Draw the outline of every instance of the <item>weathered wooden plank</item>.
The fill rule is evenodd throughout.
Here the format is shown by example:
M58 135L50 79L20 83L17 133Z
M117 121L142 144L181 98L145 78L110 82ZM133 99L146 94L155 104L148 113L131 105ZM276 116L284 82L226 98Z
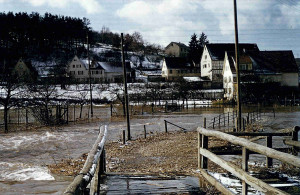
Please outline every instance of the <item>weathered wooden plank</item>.
M232 150L228 149L229 150L216 150L212 148L212 149L209 150L212 151L214 154L219 155L242 155L242 149L235 150L237 149ZM290 148L272 148L275 150L286 153L290 152ZM247 152L250 154L259 154L258 152L250 151Z
M199 169L201 174L201 176L202 176L212 185L219 191L223 193L221 194L229 195L233 195L234 193L232 192L224 186L217 180L213 177L207 173L207 171L203 169Z
M254 151L272 158L275 159L288 163L297 167L300 167L300 158L296 157L292 155L281 152L275 150L262 145L257 144L250 141L244 138L241 138L218 131L210 130L205 129L201 127L198 127L197 129L199 133L200 133L207 136L211 136L224 140L228 141L236 145L239 145L245 147L250 150Z
M300 142L298 141L294 141L289 139L285 139L283 140L284 144L291 146L298 147L300 150Z
M94 175L97 167L97 162L99 161L100 155L101 154L104 147L104 144L106 140L107 130L107 126L101 126L100 128L100 132L96 141L88 155L87 160L86 160L84 165L78 176L76 176L72 183L68 186L64 193L65 194L70 195L81 194L78 192L79 188L79 187L83 189L85 189L85 188Z
M272 132L274 133L270 132L228 132L228 134L236 136L290 136L290 133L286 132Z
M235 165L220 158L218 156L207 150L202 148L200 148L200 151L201 155L205 156L213 162L217 164L221 167L225 169L230 172L243 181L250 185L257 190L269 194L288 194L267 184L261 180L258 179L250 175L246 172L241 169Z

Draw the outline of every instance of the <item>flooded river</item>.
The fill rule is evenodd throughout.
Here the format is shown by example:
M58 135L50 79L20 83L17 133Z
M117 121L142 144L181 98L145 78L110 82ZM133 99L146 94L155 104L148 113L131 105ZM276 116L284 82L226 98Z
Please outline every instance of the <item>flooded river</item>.
M55 177L50 174L46 166L48 164L52 164L66 158L77 158L90 150L98 134L100 125L105 124L109 124L109 129L108 140L117 140L121 138L121 131L126 129L126 122L103 122L97 123L71 125L54 129L44 129L34 132L20 132L5 134L0 134L0 194L61 194L74 177ZM209 120L218 114L223 112L223 108L214 112L204 111L201 113L177 114L168 115L164 114L156 115L145 115L139 119L131 119L131 133L133 138L142 137L145 124L149 133L164 132L164 120L167 120L178 125L190 130L194 130L199 126L203 126L203 119L205 116ZM297 125L300 125L300 111L294 112L276 113L276 119L269 118L265 122L269 128L275 129L279 129ZM169 126L170 130L179 130L178 128Z

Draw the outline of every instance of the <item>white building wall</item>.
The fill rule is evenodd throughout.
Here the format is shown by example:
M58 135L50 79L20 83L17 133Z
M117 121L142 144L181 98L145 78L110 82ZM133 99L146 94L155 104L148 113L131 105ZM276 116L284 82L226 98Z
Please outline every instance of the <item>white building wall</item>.
M298 87L299 83L298 82L299 74L297 73L282 73L281 80L281 85L283 86L294 87Z
M85 66L76 55L69 64L67 68L67 72L69 76L81 82L86 81L86 80L88 77L88 71Z
M167 78L168 80L168 71L165 60L163 61L162 70L162 76L163 78Z
M234 90L234 86L233 79L234 76L231 70L228 59L225 55L224 69L223 74L223 82L224 94L224 98L229 99L229 100L233 99Z

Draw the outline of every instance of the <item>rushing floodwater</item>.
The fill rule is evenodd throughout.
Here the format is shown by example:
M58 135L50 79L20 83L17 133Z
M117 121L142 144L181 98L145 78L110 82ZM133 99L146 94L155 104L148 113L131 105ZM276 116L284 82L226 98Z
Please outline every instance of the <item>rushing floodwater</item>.
M71 125L67 127L63 127L53 130L43 130L35 132L23 132L4 134L0 135L0 194L61 194L73 178L71 177L60 177L56 178L49 173L46 165L55 163L65 158L77 158L90 150L98 134L100 122L89 124ZM131 120L131 125L132 137L135 138L143 135L143 127L145 124L148 132L164 132L164 119L191 130L203 125L203 117L210 119L223 111L223 109L212 114L207 113L199 114L171 115L152 115L146 116L142 119L135 119ZM300 112L290 112L286 113L276 113L276 119L266 120L265 123L271 128L275 130L292 126L300 125ZM126 122L113 122L109 124L109 140L117 140L121 138L121 130L126 129ZM178 128L169 126L170 130L178 130Z

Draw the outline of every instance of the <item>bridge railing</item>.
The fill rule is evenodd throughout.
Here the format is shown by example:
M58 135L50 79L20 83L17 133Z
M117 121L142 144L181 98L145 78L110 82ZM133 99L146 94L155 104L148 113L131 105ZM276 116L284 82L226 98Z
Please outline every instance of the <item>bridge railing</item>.
M204 128L198 126L198 165L202 176L216 187L220 191L225 194L232 194L232 192L220 183L215 178L208 174L206 170L208 167L208 160L216 164L226 170L230 172L241 180L242 180L242 194L247 194L248 189L248 185L266 194L288 194L275 188L264 182L248 174L248 168L249 154L257 153L267 156L267 166L271 164L272 160L270 159L276 159L282 162L292 165L296 167L300 167L300 159L296 156L282 152L272 149L272 136L276 136L291 135L293 141L298 142L298 134L300 127L296 126L296 127L287 131L283 133L235 133L236 136L225 133L220 131L208 130ZM242 147L242 168L239 167L229 162L224 160L208 149L208 137L212 137L230 142L231 143ZM260 145L252 142L244 138L237 137L240 136L267 136L267 146Z
M107 126L106 125L100 127L100 132L97 139L88 155L88 156L84 165L82 169L79 174L75 177L73 181L67 188L63 194L70 195L94 194L100 191L100 179L101 175L105 173L106 169L105 158L105 151L104 147L107 135ZM86 187L90 184L90 188Z

